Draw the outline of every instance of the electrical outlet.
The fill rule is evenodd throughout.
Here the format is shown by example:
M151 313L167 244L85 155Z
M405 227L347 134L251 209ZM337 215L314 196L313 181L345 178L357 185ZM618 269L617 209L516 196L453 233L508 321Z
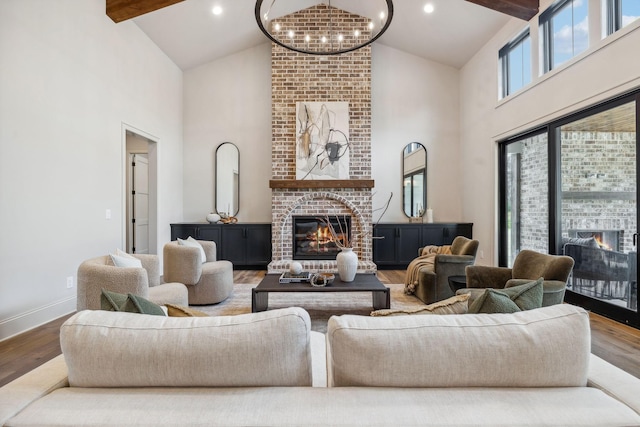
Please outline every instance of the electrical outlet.
M480 250L479 253L479 257L480 259L484 259L484 254L483 250Z
M68 278L67 276L67 288L73 288L74 284L74 281L73 276L69 276Z
M111 211L110 209L106 209L105 215L105 219L110 220L111 218Z

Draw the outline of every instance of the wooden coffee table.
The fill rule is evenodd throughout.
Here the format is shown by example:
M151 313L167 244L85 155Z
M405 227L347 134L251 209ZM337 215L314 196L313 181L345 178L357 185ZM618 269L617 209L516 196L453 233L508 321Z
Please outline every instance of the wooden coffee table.
M264 311L268 309L268 303L269 293L276 292L372 292L372 302L374 310L390 308L390 289L382 284L375 274L357 274L353 282L342 282L337 274L333 283L324 287L314 287L309 282L293 283L279 283L280 274L267 274L257 287L252 289L252 312Z

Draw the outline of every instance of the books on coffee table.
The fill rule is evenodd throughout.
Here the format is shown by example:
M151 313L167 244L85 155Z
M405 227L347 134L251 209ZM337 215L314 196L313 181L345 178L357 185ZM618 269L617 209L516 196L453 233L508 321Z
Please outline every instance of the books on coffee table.
M311 273L309 272L302 272L298 274L294 274L290 272L283 272L279 279L279 283L293 283L308 282L310 281Z

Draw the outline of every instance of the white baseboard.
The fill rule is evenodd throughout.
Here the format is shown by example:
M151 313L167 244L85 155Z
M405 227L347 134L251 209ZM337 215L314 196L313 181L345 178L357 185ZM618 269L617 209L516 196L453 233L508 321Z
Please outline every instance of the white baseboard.
M0 342L7 339L42 325L63 316L76 311L76 297L75 296L23 313L7 319L0 320Z

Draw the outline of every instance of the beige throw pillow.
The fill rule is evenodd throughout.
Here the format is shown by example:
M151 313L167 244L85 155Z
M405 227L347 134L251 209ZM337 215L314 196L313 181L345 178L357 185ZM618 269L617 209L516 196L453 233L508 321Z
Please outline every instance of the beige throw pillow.
M459 295L456 295L444 300L436 302L420 308L411 310L402 310L384 309L371 312L371 316L387 316L410 315L416 314L420 315L429 314L466 314L468 310L468 300L470 296L469 294L463 294Z

